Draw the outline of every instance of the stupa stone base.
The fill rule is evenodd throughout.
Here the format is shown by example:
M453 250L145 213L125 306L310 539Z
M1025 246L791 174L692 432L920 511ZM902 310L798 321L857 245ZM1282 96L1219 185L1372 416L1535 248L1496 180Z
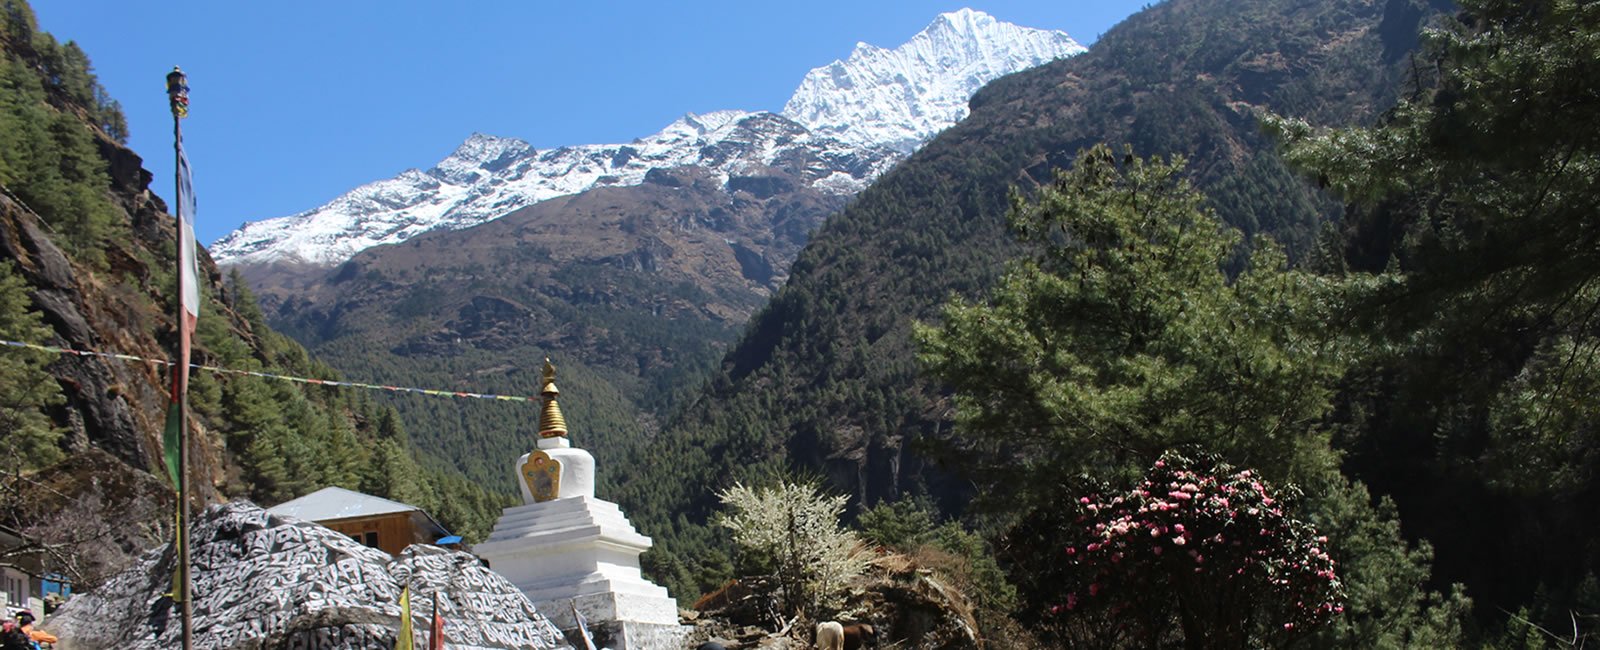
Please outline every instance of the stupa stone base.
M676 603L674 599L609 592L568 598L539 601L534 606L567 635L574 648L583 648L576 620L573 615L574 607L583 615L587 628L597 647L624 650L676 649L681 647L691 627L678 624ZM666 620L670 619L671 623L645 622Z
M628 650L651 648L676 648L685 633L678 622L678 605L666 590L642 577L637 556L651 546L651 539L636 532L616 504L583 495L507 508L488 539L474 547L474 552L489 562L492 570L508 579L532 601L538 611L567 633L578 628L573 606L581 613L600 647Z

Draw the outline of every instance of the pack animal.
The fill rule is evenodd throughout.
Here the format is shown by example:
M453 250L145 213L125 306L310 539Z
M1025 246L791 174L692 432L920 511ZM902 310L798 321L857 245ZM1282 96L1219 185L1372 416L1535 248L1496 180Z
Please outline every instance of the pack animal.
M843 650L862 650L868 648L875 648L877 644L875 629L871 624L856 623L843 626L842 632L843 636Z
M827 621L817 624L815 643L817 650L843 650L844 645L844 627L836 621Z

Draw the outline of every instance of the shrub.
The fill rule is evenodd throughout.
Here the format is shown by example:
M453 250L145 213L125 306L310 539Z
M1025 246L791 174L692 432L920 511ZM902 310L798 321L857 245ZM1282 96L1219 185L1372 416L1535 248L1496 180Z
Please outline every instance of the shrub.
M718 495L730 512L720 519L723 526L733 531L735 542L742 551L740 570L747 574L776 574L783 591L783 606L788 614L803 612L815 616L824 616L839 606L848 579L860 574L866 566L867 556L856 536L839 524L847 496L822 496L814 484L780 481L775 487L753 488L738 483Z
M1289 513L1298 490L1272 487L1251 470L1238 470L1213 458L1197 463L1170 451L1154 464L1143 481L1128 491L1083 495L1069 508L1076 516L1067 526L1068 545L1055 550L1061 587L1042 619L1044 627L1067 639L1121 639L1133 645L1166 645L1181 635L1186 647L1278 647L1317 628L1344 610L1344 588L1327 549L1328 539Z

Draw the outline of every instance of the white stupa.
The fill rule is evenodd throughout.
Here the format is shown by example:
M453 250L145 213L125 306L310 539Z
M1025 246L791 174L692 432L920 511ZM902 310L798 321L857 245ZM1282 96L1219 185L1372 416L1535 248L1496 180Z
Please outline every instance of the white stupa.
M686 628L679 625L677 603L666 590L642 577L638 556L652 546L652 541L635 530L616 504L594 497L595 460L588 452L571 446L557 400L559 392L554 383L555 368L547 358L544 369L543 404L537 449L518 458L515 469L524 504L506 509L489 538L472 549L497 573L512 581L534 604L538 611L567 633L577 629L579 612L600 648L631 650L680 647Z

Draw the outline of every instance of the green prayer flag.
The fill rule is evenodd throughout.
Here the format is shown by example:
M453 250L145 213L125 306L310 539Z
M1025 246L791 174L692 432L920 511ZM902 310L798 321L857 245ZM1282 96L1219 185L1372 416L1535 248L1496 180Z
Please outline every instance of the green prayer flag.
M175 400L170 404L166 419L163 440L163 447L165 463L169 476L175 487L179 485L179 454L182 438L180 411L180 404Z

